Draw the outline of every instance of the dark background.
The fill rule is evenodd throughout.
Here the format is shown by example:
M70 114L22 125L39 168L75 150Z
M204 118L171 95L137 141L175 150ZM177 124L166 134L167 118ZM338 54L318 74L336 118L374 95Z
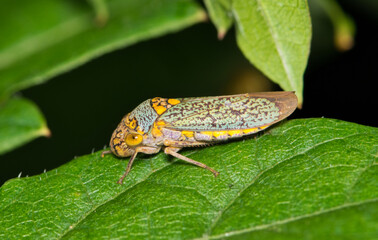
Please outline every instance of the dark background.
M51 138L39 138L1 157L0 166L0 185L8 179L16 177L22 171L22 176L39 174L45 170L50 170L68 162L75 157L100 150L109 142L111 134L123 116L143 101L156 96L167 97L186 97L219 95L269 90L280 90L278 86L266 81L243 56L236 44L234 29L230 31L222 41L218 41L215 28L211 22L199 24L177 33L139 43L130 47L105 55L69 72L54 78L46 83L23 91L20 94L36 102L45 116L52 134ZM376 116L377 106L375 80L378 74L377 48L378 36L375 34L378 28L375 4L368 5L368 1L342 1L341 6L355 21L357 29L354 48L346 52L338 52L333 45L332 27L327 17L320 12L311 12L313 24L313 42L308 66L304 78L304 104L302 109L295 112L290 118L300 118L321 117L334 118L371 126L377 126Z

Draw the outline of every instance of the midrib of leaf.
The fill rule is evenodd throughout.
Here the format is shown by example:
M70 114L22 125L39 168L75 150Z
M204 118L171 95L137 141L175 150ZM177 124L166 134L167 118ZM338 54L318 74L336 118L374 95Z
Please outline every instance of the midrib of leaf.
M270 20L267 15L266 10L266 9L262 3L261 0L256 0L256 1L259 6L261 10L262 16L265 20L267 22L268 28L274 41L275 47L280 57L280 61L282 64L289 81L289 83L293 90L297 88L294 86L293 85L293 77L292 72L291 72L287 62L286 57L278 39L277 34L275 34L275 33L272 22Z
M211 236L200 238L198 238L198 240L209 239L216 239L228 237L241 234L259 230L263 230L272 227L289 223L312 217L321 215L336 211L350 207L358 206L363 204L372 203L378 201L378 198L374 198L376 199L371 199L363 201L351 203L348 203L334 207L326 209L326 210L317 211L309 214L305 214L300 216L289 218L282 220L277 221L267 224L260 225L249 228L229 232L222 234Z
M89 14L84 14L78 17L72 18L52 28L23 40L7 48L0 53L0 70L5 68L22 58L26 58L34 54L50 47L53 45L63 41L80 33L86 29L88 25L87 23L89 20ZM58 38L53 36L60 36Z

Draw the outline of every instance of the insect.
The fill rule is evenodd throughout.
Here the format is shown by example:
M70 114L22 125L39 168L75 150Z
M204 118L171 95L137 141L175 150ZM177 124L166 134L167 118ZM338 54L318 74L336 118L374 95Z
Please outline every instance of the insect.
M124 174L117 183L121 184L130 171L134 160L138 153L156 154L163 148L165 153L213 172L214 176L218 176L219 172L200 162L193 160L178 153L183 147L199 147L233 138L238 138L258 132L289 116L297 108L297 98L294 92L263 92L224 96L189 98L164 98L156 97L143 102L123 118L113 133L110 142L111 151L105 151L102 155L112 153L119 157L127 157L131 156Z

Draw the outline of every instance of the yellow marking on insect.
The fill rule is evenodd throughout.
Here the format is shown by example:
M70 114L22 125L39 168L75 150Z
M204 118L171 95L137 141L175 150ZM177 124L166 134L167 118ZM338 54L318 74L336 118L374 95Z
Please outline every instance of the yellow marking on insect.
M155 106L161 105L163 106L167 105L166 99L158 97L157 97L153 99L152 100L152 105Z
M260 131L261 130L265 129L270 126L268 125L264 126L259 127Z
M155 103L155 102L159 102L160 98L161 97L156 97L151 100L151 101Z
M168 103L172 105L176 105L180 103L180 100L176 99L168 99Z
M130 113L129 113L122 119L124 120L128 123L130 121L129 117Z
M213 136L217 138L221 136L227 135L227 131L215 131L214 133L213 131Z
M194 136L194 132L192 131L182 131L182 133L181 131L182 135L187 137L188 138L192 138Z
M209 131L203 131L199 133L206 135L207 135L211 137L213 136L213 132Z
M156 127L153 127L151 131L151 132L154 137L158 137L163 135L161 131Z
M152 104L152 106L155 110L156 107L160 106L160 102L156 102Z
M143 135L144 133L145 132L141 130L140 126L139 125L136 129L138 133Z
M243 133L246 134L252 133L258 131L258 128L253 128L249 129L243 130Z
M136 125L136 120L134 117L129 123L128 125L131 129L135 129Z
M118 145L116 147L115 145L115 150L119 153L123 152L122 148Z
M156 123L157 126L162 126L166 125L165 121L161 120L157 122Z
M114 138L113 143L115 145L119 144L121 142L119 138Z
M153 107L158 115L160 115L164 113L164 112L168 109L163 106L153 106Z
M228 135L232 137L232 136L242 134L242 130L229 130L228 133Z

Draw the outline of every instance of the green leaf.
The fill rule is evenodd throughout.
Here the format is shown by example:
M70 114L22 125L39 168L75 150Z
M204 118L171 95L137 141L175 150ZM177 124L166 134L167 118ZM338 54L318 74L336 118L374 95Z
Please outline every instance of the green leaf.
M47 126L44 117L35 104L28 100L21 98L13 98L4 103L0 104L0 155L11 150L36 138L40 136L50 136L50 131Z
M252 64L262 71L265 75L278 84L285 90L292 91L296 91L300 106L303 101L303 75L306 67L309 54L311 35L311 25L307 1L305 0L274 1L270 0L240 0L236 1L226 0L204 0L211 18L218 30L218 35L221 39L234 21L236 25L237 32L236 32L238 44L242 51Z
M171 162L169 157L162 153L155 155L140 155L122 186L115 183L124 171L126 162L109 155L101 159L101 152L80 157L59 168L37 176L10 180L0 188L0 238L18 239L22 237L31 238L64 239L105 238L156 239L160 238L187 239L199 238L208 239L242 238L249 239L326 239L372 239L377 236L378 222L378 174L377 169L378 143L378 129L332 119L303 119L288 121L273 128L258 137L200 149L183 151L184 155L208 165L220 171L220 175L217 179L208 171L179 161Z
M209 12L209 15L216 27L218 32L218 38L222 40L224 36L231 26L233 22L233 19L231 10L231 4L232 4L231 0L204 0L205 5Z
M0 40L0 101L15 92L33 85L41 83L56 75L69 70L105 53L136 43L142 40L155 37L184 28L205 19L205 13L194 1L188 0L126 0L106 0L107 6L98 6L102 1L91 1L92 4L96 4L97 18L101 11L109 10L109 19L103 27L99 27L95 22L95 14L87 2L72 0L50 0L22 1L4 0L0 9L0 27L2 36Z
M303 75L306 67L309 54L311 35L311 25L308 6L306 0L292 0L284 1L262 0L240 0L233 1L232 10L237 30L237 41L239 46L247 58L260 70L273 81L280 85L285 90L291 90L296 91L300 106L303 101Z
M345 51L349 50L353 47L356 28L355 24L352 18L345 13L339 4L336 0L318 0L311 3L323 9L330 19L334 29L334 43L336 47L339 51Z
M107 3L108 0L88 0L88 3L91 4L96 14L96 20L99 25L99 26L103 26L107 23L109 16L109 12L108 8Z

